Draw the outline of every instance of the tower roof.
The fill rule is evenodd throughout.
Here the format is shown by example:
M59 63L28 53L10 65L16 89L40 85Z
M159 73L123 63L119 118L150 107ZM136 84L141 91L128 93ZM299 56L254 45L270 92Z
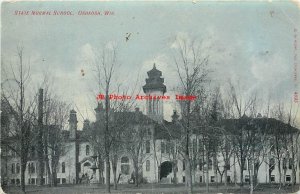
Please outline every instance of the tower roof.
M162 74L162 72L157 69L155 64L154 62L153 68L149 71L147 72L148 76L147 80L146 78L146 83L143 87L143 90L145 93L150 90L161 90L164 94L166 91L166 86L162 83L164 83L164 78L161 78Z
M154 62L153 67L150 71L147 72L149 78L150 77L158 77L162 76L162 72L157 69L156 70L156 66Z

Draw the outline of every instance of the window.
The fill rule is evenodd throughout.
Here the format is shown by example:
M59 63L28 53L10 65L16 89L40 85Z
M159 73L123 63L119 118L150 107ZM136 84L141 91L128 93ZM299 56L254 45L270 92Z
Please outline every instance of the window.
M203 181L203 179L201 175L200 177L200 183L204 182Z
M150 161L148 159L146 162L146 171L150 171Z
M16 173L19 174L20 172L20 164L18 162L16 165Z
M62 179L58 178L57 179L57 184L58 184L62 183L59 181Z
M226 166L225 165L226 170L230 170L230 160L228 160Z
M230 176L227 176L227 183L230 183L231 181L231 180Z
M184 172L185 168L185 161L183 159L182 164L182 169Z
M35 184L35 178L31 178L31 184Z
M245 182L250 182L250 178L249 175L245 175Z
M271 182L275 182L275 175L271 175L271 179L270 180Z
M165 153L165 143L163 142L161 142L161 153Z
M168 153L169 155L170 151L170 142L167 142L166 145L166 153Z
M272 157L269 161L269 170L271 170L271 171L275 169L275 159L273 158Z
M35 173L35 164L33 163L31 163L31 173Z
M287 159L285 158L283 158L283 169L286 169L287 167Z
M196 153L197 151L197 140L195 139L193 139L193 153Z
M185 183L185 176L183 176L183 183Z
M149 128L148 127L147 132L148 136L151 136L151 129Z
M244 163L243 170L247 170L247 163L246 159L244 159Z
M148 141L150 140L146 141L146 153L150 153L150 141Z
M121 170L122 174L128 175L129 173L129 158L125 156L126 157L122 157L121 160Z
M209 159L208 166L208 170L212 170L212 159Z
M289 160L289 169L292 169L293 163L293 159L291 157Z
M20 185L20 179L16 179L16 184L19 185Z
M286 175L286 182L290 182L291 180L291 176L290 175Z
M211 183L215 182L215 176L211 176L211 180L210 181Z
M90 154L90 146L88 145L86 145L86 155L89 156Z
M83 166L87 166L88 167L92 165L88 162L87 162L83 164L85 165Z
M62 173L65 173L65 162L62 162Z
M203 167L203 162L201 158L199 161L199 170L202 171Z
M66 184L66 178L62 178L62 184Z
M174 151L175 153L174 145L175 144L171 142L170 145L170 150L171 154L175 154Z
M11 166L11 173L14 174L15 172L15 166L14 162Z

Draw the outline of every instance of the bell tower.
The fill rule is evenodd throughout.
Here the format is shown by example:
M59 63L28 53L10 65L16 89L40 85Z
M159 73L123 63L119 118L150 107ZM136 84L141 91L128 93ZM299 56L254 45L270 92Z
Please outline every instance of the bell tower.
M143 87L143 89L144 93L148 96L163 96L166 91L166 87L164 84L164 78L160 77L162 76L162 72L157 69L155 63L154 63L153 67L151 70L147 72L148 76L147 80L146 78L146 83ZM147 100L146 101L146 114L151 118L156 121L161 122L163 121L163 100L161 99L151 99Z

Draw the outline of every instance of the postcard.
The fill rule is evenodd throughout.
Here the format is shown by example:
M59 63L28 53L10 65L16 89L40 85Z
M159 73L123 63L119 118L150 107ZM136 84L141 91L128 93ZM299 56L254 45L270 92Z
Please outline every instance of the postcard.
M1 9L1 188L4 193L201 193L294 193L300 190L300 158L299 61L300 1L194 1L3 1Z

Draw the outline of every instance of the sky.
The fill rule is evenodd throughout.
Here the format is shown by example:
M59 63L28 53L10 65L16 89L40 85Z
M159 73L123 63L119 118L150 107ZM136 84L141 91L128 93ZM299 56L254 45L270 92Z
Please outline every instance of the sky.
M198 41L203 51L203 56L209 56L209 66L213 71L210 76L214 85L222 85L229 79L236 83L240 83L245 96L256 90L263 96L271 95L274 101L283 102L290 102L294 91L299 91L299 86L296 86L293 77L295 60L299 64L299 56L295 58L294 41L299 47L299 23L300 19L299 5L289 1L247 2L218 2L210 1L194 2L190 1L184 2L47 2L31 2L2 3L1 16L1 57L2 63L1 69L10 69L10 64L15 63L17 45L23 45L26 61L30 61L31 71L31 89L37 89L42 81L45 74L52 77L53 87L57 95L70 104L78 112L79 126L81 128L83 119L94 120L94 109L96 105L96 94L102 92L97 90L91 58L104 47L108 48L112 45L117 46L118 66L115 83L121 82L125 85L131 86L138 80L139 89L145 84L146 72L152 69L153 62L162 73L167 87L167 95L174 95L172 89L179 83L173 57L176 52L175 38L182 38ZM25 15L15 15L15 11L72 11L73 16L61 16L47 15L43 16ZM112 11L114 15L104 16L88 16L78 15L78 11ZM165 103L164 115L166 120L170 120L170 116L176 107L173 101ZM1 80L8 79L12 74L1 72ZM124 40L127 33L131 33L128 41ZM144 111L144 106L140 103L140 109ZM83 68L85 75L80 75ZM298 28L295 34L294 28Z

